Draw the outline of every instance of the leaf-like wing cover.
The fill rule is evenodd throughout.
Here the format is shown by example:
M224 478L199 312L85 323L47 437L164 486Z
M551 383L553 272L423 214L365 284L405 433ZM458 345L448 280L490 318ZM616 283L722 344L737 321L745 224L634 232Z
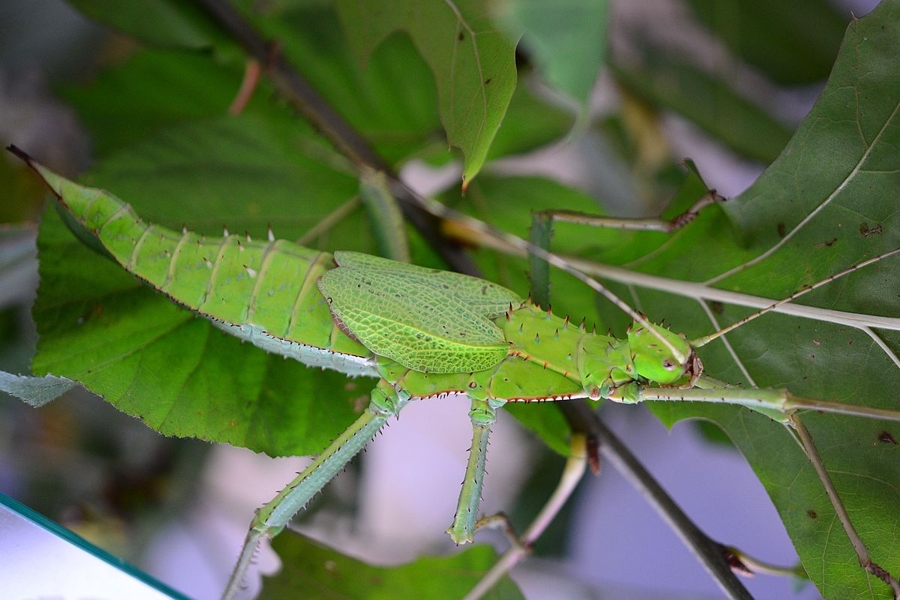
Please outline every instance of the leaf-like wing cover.
M335 257L339 267L326 273L319 281L319 288L328 301L332 312L348 332L376 354L387 357L418 371L440 373L470 372L488 369L500 362L509 349L501 330L490 320L503 314L512 304L522 302L513 292L490 282L462 275L434 270L351 252L337 252Z

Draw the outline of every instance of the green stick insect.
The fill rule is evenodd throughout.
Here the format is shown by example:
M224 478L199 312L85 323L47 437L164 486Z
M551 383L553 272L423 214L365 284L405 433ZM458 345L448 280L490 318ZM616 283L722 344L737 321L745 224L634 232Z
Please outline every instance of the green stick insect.
M798 398L783 390L733 388L706 376L694 348L714 336L692 343L616 301L635 319L625 339L595 334L543 310L504 287L477 278L405 264L353 252L322 253L282 240L253 241L233 234L212 240L186 230L179 232L144 222L129 206L106 192L80 186L52 173L15 148L9 148L39 174L55 194L71 228L87 242L175 302L212 321L217 327L264 350L353 376L379 377L367 410L274 499L257 511L224 597L234 597L261 540L279 534L289 522L410 400L452 395L468 397L474 435L467 470L449 535L456 544L472 542L483 481L488 437L498 409L508 402L586 398L636 404L648 400L717 402L747 406L794 427L840 515L842 507L810 437L795 413L804 409L900 421L899 412ZM873 562L845 512L840 518L866 569L883 579L900 596L900 586L892 575ZM779 305L866 265L898 253L898 249L855 266L784 299Z

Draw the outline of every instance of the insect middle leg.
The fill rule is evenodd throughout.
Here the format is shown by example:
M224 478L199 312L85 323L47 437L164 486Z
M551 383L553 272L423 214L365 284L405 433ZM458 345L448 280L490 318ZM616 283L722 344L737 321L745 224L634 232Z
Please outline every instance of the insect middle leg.
M454 519L447 531L454 543L461 544L472 542L474 534L485 472L488 441L491 427L496 421L496 409L503 405L502 401L473 398L469 415L472 423L473 437L465 475Z

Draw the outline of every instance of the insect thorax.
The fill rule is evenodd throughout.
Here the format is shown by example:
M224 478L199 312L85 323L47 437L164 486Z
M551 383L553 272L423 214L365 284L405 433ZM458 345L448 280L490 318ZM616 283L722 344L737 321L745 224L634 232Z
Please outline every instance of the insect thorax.
M549 314L530 304L526 304L506 317L497 321L503 328L512 353L540 366L543 370L556 372L577 383L583 395L596 399L607 396L612 390L633 381L636 376L636 371L627 342L603 335L591 333L565 319Z
M699 367L699 362L689 342L682 336L674 333L661 325L653 324L648 328L636 321L628 330L628 342L637 375L650 382L665 385L677 384L692 376L692 371Z

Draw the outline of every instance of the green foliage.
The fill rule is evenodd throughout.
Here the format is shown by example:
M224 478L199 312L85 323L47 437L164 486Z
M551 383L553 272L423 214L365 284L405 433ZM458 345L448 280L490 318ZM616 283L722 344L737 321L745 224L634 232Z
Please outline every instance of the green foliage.
M538 68L550 86L569 96L585 110L599 71L606 57L606 38L604 34L608 22L609 2L605 0L574 0L556 3L551 12L545 2L538 0L514 0L500 5L497 18L498 22L507 29L509 37L515 42L520 32L525 32L522 41L525 51L531 55Z
M477 546L449 557L422 557L410 564L393 568L373 566L351 558L296 534L277 537L272 544L284 563L291 566L264 583L260 600L299 597L311 599L352 598L367 598L371 599L463 597L484 575L497 559L497 555L488 546ZM497 600L516 600L524 598L510 579L504 577L486 598Z
M739 56L765 73L777 82L787 84L801 84L813 82L827 77L835 58L849 15L840 13L833 3L826 0L795 0L789 4L775 0L688 0L700 20L719 35L724 42Z
M694 66L662 53L648 55L643 66L636 68L615 68L617 79L629 91L648 102L665 106L687 117L737 153L768 163L776 158L790 138L790 130L757 104L741 96L719 78L713 77Z
M184 0L138 0L132 3L127 11L115 1L101 0L72 0L72 4L87 15L112 27L127 33L146 43L163 47L174 47L190 49L198 49L207 48L226 39L221 32L206 16L197 4Z
M424 3L409 1L336 2L350 46L360 58L366 59L384 38L398 30L408 33L418 51L433 73L439 100L441 119L450 144L461 149L465 157L464 181L471 180L481 169L491 143L504 115L516 84L516 72L513 54L514 46L493 24L480 2L465 0L451 4L439 3Z
M822 97L792 138L785 125L720 79L657 51L636 67L611 57L617 78L629 92L657 106L676 110L740 153L772 164L752 188L675 234L590 230L572 225L554 226L553 250L667 280L666 291L617 282L609 285L645 313L694 338L747 315L749 309L685 298L686 282L775 299L900 244L900 214L897 210L900 76L900 1L885 0L875 13L852 24ZM98 160L83 182L111 190L149 220L218 236L223 225L261 238L270 224L278 235L317 248L374 252L373 234L355 199L360 186L352 165L327 140L286 108L274 86L264 80L241 116L225 116L241 81L242 60L230 36L190 2L148 2L139 20L115 3L73 3L150 46L103 72L92 85L63 91L93 135ZM516 82L514 45L494 27L479 3L337 3L338 9L302 2L242 3L244 14L388 163L401 167L415 157L442 164L453 160L448 144L462 149L467 193L446 192L444 201L525 238L535 210L560 209L597 212L592 196L545 177L481 173L485 161L516 154L565 135L572 120ZM232 443L275 455L317 453L356 418L355 403L371 389L370 383L307 368L242 344L172 304L78 242L53 213L46 213L40 231L41 289L33 311L41 336L33 371L73 378L162 433ZM898 332L866 330L783 315L769 315L728 335L732 353L717 342L701 352L708 374L733 384L786 387L799 396L896 409L900 370L892 359L900 352ZM664 423L696 417L717 422L746 457L773 499L810 576L827 598L888 598L887 588L860 570L818 479L788 430L744 408L686 405L653 407ZM877 561L897 574L900 468L897 426L863 418L804 415L843 500ZM430 584L446 596L458 567L467 570L466 587L494 560L479 550L460 555L439 567L430 558L404 569L376 570L321 549L281 536L275 548L299 554L285 561L291 568L265 591L272 594L334 577L320 568L332 561L341 573L364 573L325 585L324 591L355 596L359 582L393 597L427 595ZM740 53L777 81L811 81L828 72L835 26L794 25L794 18L818 3L809 2L787 16L740 20L740 36L729 33ZM519 16L545 81L583 102L607 41L595 31L606 27L599 10L561 47L552 42L568 12L555 20ZM900 270L894 257L803 298L804 304L866 315L900 315ZM567 277L554 273L546 287L555 313L586 318L621 335L626 318ZM555 405L512 406L511 410L552 448L565 454L568 426ZM531 288L525 260L481 249L474 254L487 277L523 295ZM677 205L683 209L707 190L696 171L689 168L678 183ZM718 32L726 21L706 3L694 2L696 12ZM816 61L803 59L783 43L799 41L798 30L817 39L797 45L812 48ZM746 41L779 39L763 57ZM435 259L413 240L415 262L433 264ZM792 34L774 36L775 25L787 27Z

